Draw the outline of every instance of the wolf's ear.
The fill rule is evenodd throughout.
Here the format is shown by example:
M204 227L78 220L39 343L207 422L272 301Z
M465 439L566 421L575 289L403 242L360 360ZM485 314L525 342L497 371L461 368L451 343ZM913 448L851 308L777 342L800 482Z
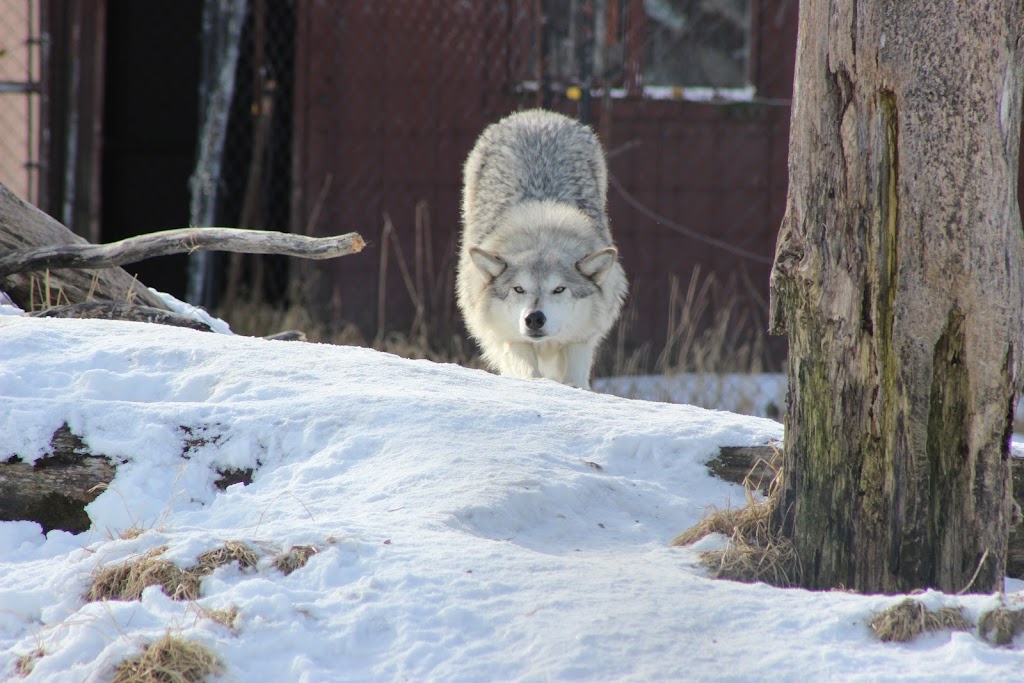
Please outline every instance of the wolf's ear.
M615 263L617 255L617 249L614 247L606 247L606 248L596 251L582 258L575 264L578 271L586 277L598 283L602 278Z
M469 253L474 263L482 272L493 280L502 274L507 269L507 264L505 260L495 253L475 247L469 247Z

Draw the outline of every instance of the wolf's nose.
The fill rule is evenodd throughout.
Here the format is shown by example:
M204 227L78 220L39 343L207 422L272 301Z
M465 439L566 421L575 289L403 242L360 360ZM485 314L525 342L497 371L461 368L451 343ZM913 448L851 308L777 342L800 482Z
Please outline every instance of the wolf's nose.
M527 328L534 331L540 330L544 325L546 321L546 317L542 311L534 311L526 316L525 321Z

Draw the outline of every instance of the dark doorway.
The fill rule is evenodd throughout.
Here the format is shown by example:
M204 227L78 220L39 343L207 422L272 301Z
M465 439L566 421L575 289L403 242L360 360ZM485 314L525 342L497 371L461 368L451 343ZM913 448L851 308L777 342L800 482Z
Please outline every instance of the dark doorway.
M144 2L109 2L107 6L106 58L102 164L101 236L104 243L152 231L188 226L190 201L189 179L193 171L198 130L198 91L202 5L201 0L148 0ZM185 295L187 260L185 254L151 259L126 266L144 284L182 299Z

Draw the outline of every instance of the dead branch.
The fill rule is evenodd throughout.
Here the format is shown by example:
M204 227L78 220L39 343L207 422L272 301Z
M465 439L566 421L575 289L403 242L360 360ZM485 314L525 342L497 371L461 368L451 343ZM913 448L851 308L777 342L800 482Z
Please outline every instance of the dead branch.
M113 267L154 257L205 249L257 254L277 254L312 259L327 259L360 252L366 244L358 233L318 238L289 233L216 227L203 228L186 228L156 232L101 245L83 244L64 244L13 250L0 255L0 278L16 273L53 268L91 269Z

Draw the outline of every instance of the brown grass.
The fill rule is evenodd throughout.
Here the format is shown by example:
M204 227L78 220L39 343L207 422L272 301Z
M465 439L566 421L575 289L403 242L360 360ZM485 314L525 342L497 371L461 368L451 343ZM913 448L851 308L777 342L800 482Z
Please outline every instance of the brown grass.
M237 561L242 570L254 567L259 559L257 553L242 542L228 541L224 546L204 553L197 558L197 564L184 570L161 556L168 549L164 546L150 550L142 556L131 558L118 565L104 568L97 572L85 597L88 601L109 600L137 600L148 586L160 586L164 593L175 600L196 600L200 595L201 579L220 567Z
M350 323L319 319L304 303L306 296L301 274L293 276L288 288L289 303L269 303L257 287L215 312L238 334L263 337L284 330L302 330L309 341L368 347L409 358L448 362L476 368L482 367L478 348L465 332L454 296L455 241L447 245L434 244L430 208L423 202L417 204L414 224L396 227L385 212L380 231L373 241L379 247L378 280L370 285L377 291L376 307L377 329L361 331ZM767 304L743 270L723 279L695 268L684 287L674 275L669 279L667 336L657 344L634 338L635 325L643 307L638 299L629 299L620 321L603 348L595 366L596 376L630 376L640 374L762 372L770 361L767 327ZM400 306L413 312L410 326L396 327L388 313ZM697 402L705 406L715 398ZM340 321L344 310L334 313Z
M320 551L317 547L310 545L298 545L292 547L288 550L276 556L273 562L273 566L286 575L288 575L305 565L312 556Z
M225 609L216 610L207 608L202 606L197 603L192 603L191 607L195 610L200 617L213 621L225 627L234 633L237 633L235 623L239 615L239 610L233 605Z
M869 626L876 637L883 642L908 642L927 632L947 630L969 631L970 625L960 608L947 607L934 611L927 608L921 602L908 598L875 615L869 622Z
M213 652L201 644L183 639L168 632L163 638L144 647L140 653L119 663L116 668L113 683L198 683L223 672L223 665Z
M1017 634L1024 630L1024 610L1012 610L1005 607L1000 607L983 614L980 619L978 627L981 637L993 645L1002 646L1010 645Z
M206 552L198 556L196 565L192 570L205 576L212 573L217 568L236 562L243 571L250 568L254 568L258 562L259 557L255 550L244 543L237 541L228 541L223 546Z
M759 460L744 480L746 504L743 508L710 509L703 519L696 525L678 535L669 545L674 546L690 545L710 534L719 533L729 537L728 546L723 550L707 551L700 553L700 564L710 570L711 577L750 583L761 581L779 587L790 587L799 584L799 561L792 543L774 529L771 518L774 507L781 492L782 479L781 452L776 450L770 461ZM767 490L767 497L761 500L754 494L758 490ZM754 472L761 472L756 481ZM767 484L761 477L768 477Z
M140 556L129 559L118 565L103 568L97 572L85 597L88 601L111 600L138 600L144 589L152 585L160 586L164 593L173 599L182 600L193 600L199 597L200 587L200 576L177 567L174 563L161 557L167 548L163 546L151 550Z
M45 651L41 648L37 648L34 650L24 654L18 655L15 661L15 674L19 677L27 677L32 671L37 661L45 655Z
M742 273L733 275L723 282L713 273L703 273L698 265L691 273L685 292L676 276L670 277L667 335L661 352L656 359L654 370L662 375L683 372L708 373L724 373L728 372L755 373L763 372L767 359L766 309L761 313L745 301L758 298L755 290ZM749 290L755 296L744 296L744 290Z

